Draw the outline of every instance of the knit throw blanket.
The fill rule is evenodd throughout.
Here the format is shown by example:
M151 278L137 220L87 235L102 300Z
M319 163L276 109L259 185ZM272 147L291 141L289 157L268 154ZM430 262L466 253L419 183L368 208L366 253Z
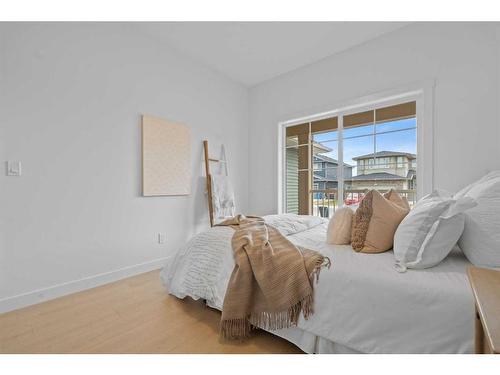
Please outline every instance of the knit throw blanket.
M296 325L301 312L306 320L313 312L313 285L314 277L318 281L319 273L322 266L330 267L330 260L317 252L295 246L275 228L266 224L262 218L239 215L217 225L231 226L235 231L232 240L235 262L235 267L230 278L223 305L220 333L224 339L242 339L248 337L253 325L272 330L286 328Z

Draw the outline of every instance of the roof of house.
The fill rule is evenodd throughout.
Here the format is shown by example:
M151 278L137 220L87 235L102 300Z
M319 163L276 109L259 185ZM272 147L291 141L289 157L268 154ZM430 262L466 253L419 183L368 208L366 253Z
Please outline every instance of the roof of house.
M329 152L333 151L332 149L328 147L321 143L315 142L313 142L313 152L315 155L319 153Z
M324 155L320 154L315 154L314 157L319 159L322 161L337 164L338 166L338 160L334 159ZM344 163L345 168L346 167L353 168L353 166L346 163Z
M358 181L362 181L381 180L407 180L407 177L396 175L391 173L383 172L378 172L380 173L375 173L365 174L354 176L348 180Z
M313 173L313 178L314 182L335 182L339 181L335 178L332 178L326 177L316 174Z
M333 150L321 143L313 141L315 142L312 143L313 147L314 154L321 153L330 152ZM298 147L299 145L298 143L298 139L294 137L288 137L286 141L286 147ZM305 145L300 145L303 146Z
M406 156L409 159L416 159L416 155L411 153L392 151L379 151L379 152L353 157L352 160L366 159L370 158L379 157L402 156Z

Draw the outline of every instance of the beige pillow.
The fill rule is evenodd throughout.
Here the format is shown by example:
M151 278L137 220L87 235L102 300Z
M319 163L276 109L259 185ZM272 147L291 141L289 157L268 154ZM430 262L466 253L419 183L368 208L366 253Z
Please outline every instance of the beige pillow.
M347 245L351 243L351 236L352 220L354 215L354 211L348 207L344 207L335 211L334 216L330 219L327 232L327 243L331 244L342 245Z
M403 219L409 212L409 206L407 201L400 197L398 193L392 190L384 196L375 190L370 190L361 202L353 217L351 239L352 248L357 252L372 253L378 253L386 251L393 247L394 235L398 226Z
M410 210L410 206L406 197L405 196L401 196L393 189L391 189L383 195L385 198L391 201L408 210L409 211Z

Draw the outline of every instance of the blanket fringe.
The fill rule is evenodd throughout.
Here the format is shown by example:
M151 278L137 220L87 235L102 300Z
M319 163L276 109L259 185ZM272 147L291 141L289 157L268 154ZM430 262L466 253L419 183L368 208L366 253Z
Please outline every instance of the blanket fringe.
M244 339L250 336L251 331L256 327L262 328L268 330L277 330L296 326L301 312L306 320L314 313L314 297L312 292L283 312L262 312L251 314L250 316L243 318L228 319L221 321L220 328L220 336L224 339L232 340L237 339ZM318 283L320 271L323 267L330 268L332 263L328 257L323 257L318 259L313 270L310 275L311 286L314 282L315 278Z
M241 340L249 337L251 331L253 327L251 325L248 318L237 318L233 319L228 319L221 321L220 328L220 335L223 339L232 340L238 339Z
M277 312L262 312L251 315L249 320L252 325L268 330L275 330L287 328L294 326L296 326L301 312L303 313L304 317L308 317L312 314L313 304L313 296L311 293L285 311Z
M314 279L315 279L317 284L319 282L319 278L320 272L323 267L330 269L331 265L331 260L327 257L326 256L317 260L314 268L309 277L312 286Z
M268 330L277 330L296 326L301 312L306 320L313 312L313 295L310 294L286 310L279 312L261 312L253 314L249 317L245 318L232 319L222 320L220 327L220 333L222 338L227 339L240 339L248 337L253 328L257 327Z

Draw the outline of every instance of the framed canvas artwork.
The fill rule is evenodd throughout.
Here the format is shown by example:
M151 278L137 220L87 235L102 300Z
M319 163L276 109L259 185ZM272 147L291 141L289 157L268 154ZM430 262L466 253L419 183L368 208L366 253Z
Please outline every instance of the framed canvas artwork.
M142 162L143 196L158 196L189 195L191 190L191 137L190 130L186 125L155 117L146 115L142 115Z

